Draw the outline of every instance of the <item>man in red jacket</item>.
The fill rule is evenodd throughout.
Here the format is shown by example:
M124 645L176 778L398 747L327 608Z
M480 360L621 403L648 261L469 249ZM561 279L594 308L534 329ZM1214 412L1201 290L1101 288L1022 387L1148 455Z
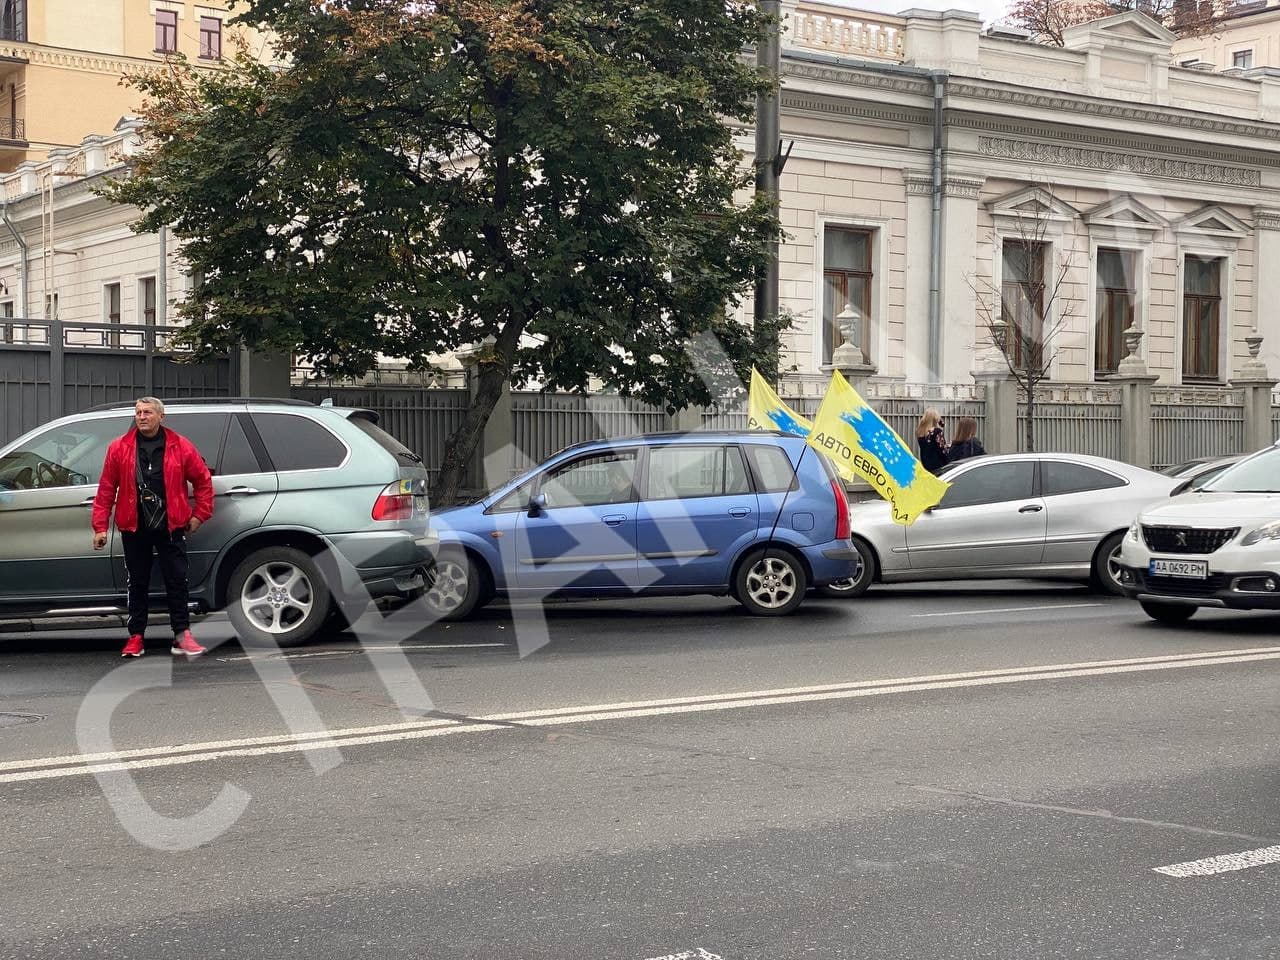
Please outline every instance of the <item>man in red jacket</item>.
M170 621L174 636L171 654L193 658L207 652L194 639L189 628L188 560L185 540L213 515L213 490L210 471L191 441L163 427L164 404L154 397L143 397L135 403L135 427L109 445L92 513L93 546L96 551L105 547L113 505L116 525L120 532L128 577L128 639L121 656L136 657L143 655L153 554L158 558L167 594ZM188 482L194 490L195 506L193 511L187 494Z

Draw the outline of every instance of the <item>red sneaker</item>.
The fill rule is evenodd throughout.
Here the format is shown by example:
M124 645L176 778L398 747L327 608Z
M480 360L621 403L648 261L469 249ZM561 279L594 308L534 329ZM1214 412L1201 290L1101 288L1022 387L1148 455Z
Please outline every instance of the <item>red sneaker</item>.
M193 659L206 653L206 649L196 642L190 630L184 630L181 635L175 637L174 643L171 649L171 653L176 656L185 656L189 659Z
M121 657L139 657L143 655L144 651L144 641L142 636L136 634L129 637L121 653Z

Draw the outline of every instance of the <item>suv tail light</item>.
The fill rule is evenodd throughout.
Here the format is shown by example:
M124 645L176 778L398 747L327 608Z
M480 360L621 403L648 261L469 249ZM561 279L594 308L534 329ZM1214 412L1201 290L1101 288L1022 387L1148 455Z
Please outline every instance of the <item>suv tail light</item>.
M372 519L376 521L404 521L412 519L414 515L414 496L409 493L402 492L402 485L397 482L388 485L384 488L375 501L372 510Z
M851 535L851 527L849 505L842 486L838 480L832 478L830 482L835 501L836 523L835 540L848 540Z

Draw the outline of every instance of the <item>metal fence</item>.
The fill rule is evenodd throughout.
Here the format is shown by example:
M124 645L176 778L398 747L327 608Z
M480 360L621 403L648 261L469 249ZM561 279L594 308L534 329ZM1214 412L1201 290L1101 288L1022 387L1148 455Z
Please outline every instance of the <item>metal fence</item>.
M608 439L671 429L671 419L665 411L632 399L606 395L585 396L520 392L512 394L513 437L516 448L535 463L570 444L589 440ZM521 464L512 464L514 470Z
M0 338L0 443L6 442L49 420L105 403L132 399L144 394L170 397L235 395L238 379L237 358L225 357L199 362L192 361L170 343L175 328L164 327L6 319L4 333Z
M1079 453L1114 458L1120 458L1122 418L1119 392L1113 388L1082 386L1037 392L1032 428L1034 447L1037 452ZM1026 429L1028 405L1024 401L1018 404L1017 440L1019 452L1026 452Z
M1227 456L1245 452L1245 419L1244 400L1241 391L1228 388L1198 388L1154 387L1152 393L1152 467L1158 469L1202 457Z
M447 439L463 422L469 403L469 394L467 390L425 389L405 386L387 387L313 384L295 385L290 390L291 398L318 403L330 398L335 405L368 409L378 413L380 426L421 457L431 475L436 473L443 458Z

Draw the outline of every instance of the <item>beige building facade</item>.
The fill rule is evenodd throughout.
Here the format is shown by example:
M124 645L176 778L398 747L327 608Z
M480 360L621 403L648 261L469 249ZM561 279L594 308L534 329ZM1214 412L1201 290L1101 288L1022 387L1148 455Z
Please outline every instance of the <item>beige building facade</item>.
M1253 2L1232 4L1231 11L1213 31L1202 36L1179 38L1172 46L1173 62L1184 67L1213 71L1241 72L1262 68L1280 68L1280 0L1253 0Z
M1234 75L1176 66L1173 34L1140 13L1120 15L1069 29L1064 49L983 31L975 14L916 11L892 18L800 3L788 6L783 58L782 138L792 149L781 182L781 213L788 236L781 249L781 305L794 316L784 364L796 379L825 380L844 335L835 320L845 304L862 314L860 345L878 380L961 383L1001 363L988 322L1018 322L1051 334L1052 380L1084 384L1113 375L1130 350L1125 330L1138 331L1137 358L1164 384L1226 384L1249 356L1247 336L1263 336L1262 357L1280 371L1280 316L1270 308L1280 297L1280 79L1266 70ZM1026 246L1028 222L1036 224L1034 278L1008 254ZM1058 292L1042 310L1021 302L1036 280Z
M85 135L108 132L121 117L136 113L141 105L140 93L119 83L123 75L157 68L168 57L179 54L196 64L214 68L232 52L232 32L238 33L262 56L268 55L261 37L227 22L234 16L235 0L0 0L0 171L14 171L23 161L44 159L50 149L77 146Z

